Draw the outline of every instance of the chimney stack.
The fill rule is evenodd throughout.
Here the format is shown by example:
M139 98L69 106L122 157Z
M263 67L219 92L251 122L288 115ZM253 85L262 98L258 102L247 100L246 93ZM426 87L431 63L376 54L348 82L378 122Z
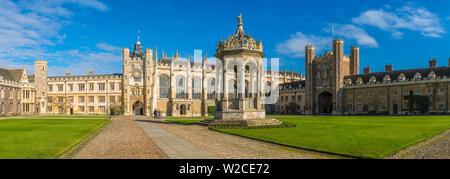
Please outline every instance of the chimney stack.
M66 72L66 76L71 76L71 73L70 72Z
M370 68L371 67L364 67L364 74L368 74L371 73Z
M385 72L389 72L393 71L393 65L391 64L387 64L385 67Z
M429 62L429 68L437 68L437 61L435 57L434 59L430 59Z
M91 69L89 72L90 77L91 76L95 74L94 73Z

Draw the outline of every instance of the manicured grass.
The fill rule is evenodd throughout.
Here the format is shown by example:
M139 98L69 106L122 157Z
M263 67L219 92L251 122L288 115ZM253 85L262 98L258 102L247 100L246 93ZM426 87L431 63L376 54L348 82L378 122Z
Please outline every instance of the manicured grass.
M215 117L213 116L208 116L204 117L206 116L190 117L173 117L167 116L169 117L164 117L165 119L172 120L185 120L183 119L190 120L197 120L208 119L212 119Z
M299 117L299 115L266 115L266 118L276 118L291 117Z
M196 124L202 121L203 120L166 120L169 122L180 124L187 125L191 125Z
M34 116L27 116L30 118L68 118L85 119L104 119L109 117L107 116L86 116L78 115L80 116L74 115L63 115L47 116L40 116L36 115Z
M361 158L385 158L401 150L430 138L450 128L450 116L422 116L400 117L374 117L356 116L352 117L342 116L316 116L318 117L278 118L283 121L297 124L296 128L253 129L249 130L243 129L216 129L220 131L262 140L301 148L338 154Z
M101 127L109 122L108 120L100 120L94 119L90 120L44 119L9 119L5 120L0 120L0 159L52 159L57 158Z

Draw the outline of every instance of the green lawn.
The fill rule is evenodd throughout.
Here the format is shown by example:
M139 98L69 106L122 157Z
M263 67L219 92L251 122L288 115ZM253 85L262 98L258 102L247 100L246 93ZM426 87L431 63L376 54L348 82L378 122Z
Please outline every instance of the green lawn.
M196 124L202 121L203 120L166 120L169 122L180 124L187 125L191 125Z
M0 159L52 159L57 158L101 127L109 122L108 120L100 120L94 119L90 120L44 119L9 119L5 120L0 120Z
M170 120L199 120L208 119L212 119L215 117L213 116L208 116L204 117L206 116L189 117L173 117L167 116L169 117L164 117L165 119Z
M244 129L216 129L224 132L248 137L281 144L314 150L344 155L361 158L384 158L389 156L400 150L418 143L434 136L450 128L450 116L422 116L400 117L375 117L317 116L316 117L278 118L283 121L297 124L297 127L293 128L255 129L248 130Z
M73 115L62 115L46 116L42 116L36 115L34 116L28 116L28 118L67 118L84 119L104 119L109 117L107 116L89 116ZM114 117L113 115L112 117Z

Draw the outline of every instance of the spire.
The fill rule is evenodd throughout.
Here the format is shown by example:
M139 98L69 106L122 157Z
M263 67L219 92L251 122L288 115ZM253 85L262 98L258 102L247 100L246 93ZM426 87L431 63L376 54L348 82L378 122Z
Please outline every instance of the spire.
M138 30L138 34L137 38L138 40L137 39L137 44L141 44L140 39L140 30Z
M179 56L178 49L176 50L176 54L175 58L177 58L178 60Z
M238 19L238 23L239 21L238 28L238 32L237 30L236 34L246 34L244 32L242 18L242 14L241 14L237 17Z
M155 46L155 52L154 59L157 63L158 60L158 57L157 46Z
M207 57L207 53L205 53L205 55L203 59L203 63L207 62L208 58Z
M23 68L26 74L26 60L24 58L24 64Z

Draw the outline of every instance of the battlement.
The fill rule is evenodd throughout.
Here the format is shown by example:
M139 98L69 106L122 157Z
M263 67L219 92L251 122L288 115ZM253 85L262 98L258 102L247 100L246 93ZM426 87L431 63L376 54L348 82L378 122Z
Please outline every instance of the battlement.
M38 64L48 64L48 61L44 60L35 60L35 62L33 63Z
M344 40L342 39L335 39L334 38L333 43L344 43Z

